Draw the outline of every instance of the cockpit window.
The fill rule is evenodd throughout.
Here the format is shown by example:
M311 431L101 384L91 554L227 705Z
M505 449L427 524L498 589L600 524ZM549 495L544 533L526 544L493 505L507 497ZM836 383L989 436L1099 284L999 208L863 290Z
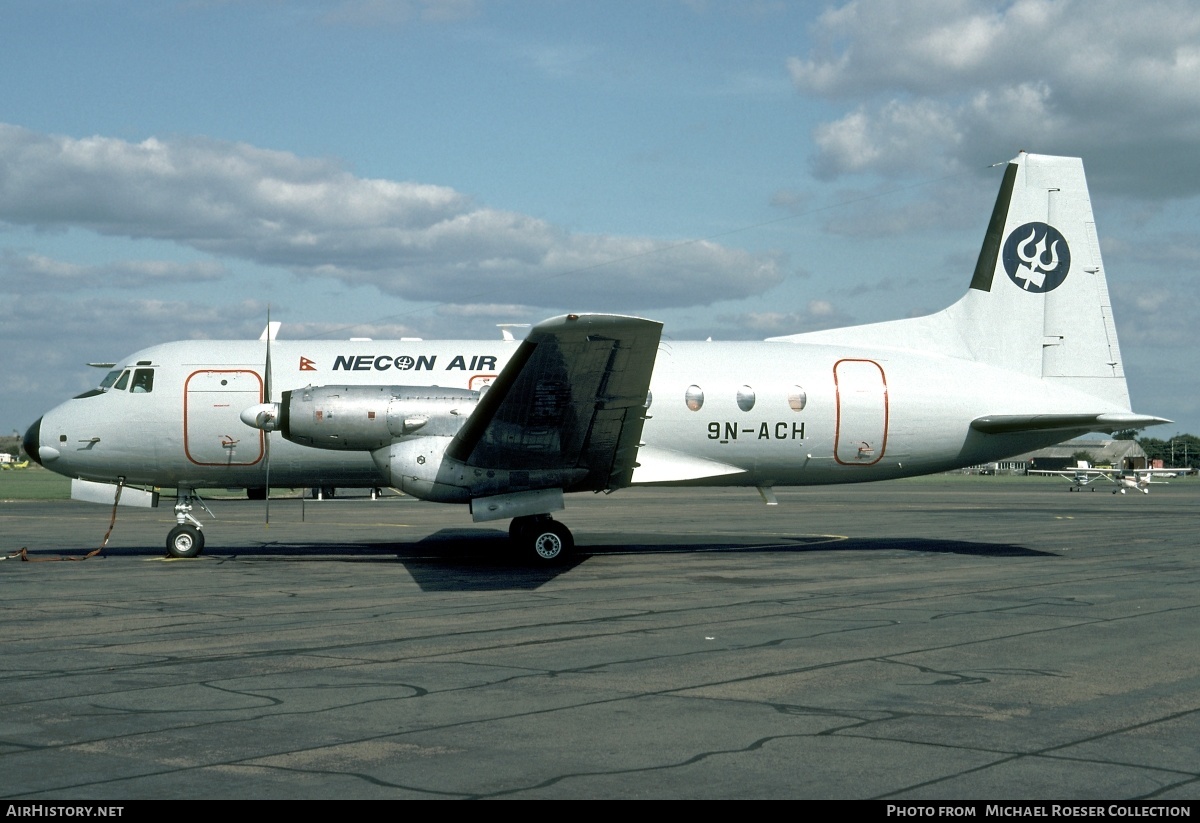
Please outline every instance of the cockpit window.
M134 373L132 385L130 391L134 393L150 393L153 389L153 383L154 373L153 369L145 369L139 368Z
M123 392L129 384L130 370L117 370L108 372L98 387L89 390L75 397L76 400L101 395L112 389ZM133 384L130 391L140 393L150 392L153 388L153 369L137 369L133 374Z

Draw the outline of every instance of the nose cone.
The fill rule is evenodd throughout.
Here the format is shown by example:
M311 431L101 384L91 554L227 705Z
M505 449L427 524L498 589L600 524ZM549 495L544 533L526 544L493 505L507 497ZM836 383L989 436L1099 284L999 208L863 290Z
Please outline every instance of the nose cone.
M40 465L42 462L40 454L40 430L42 419L39 417L37 421L29 427L24 436L22 442L22 447L24 451L29 457Z

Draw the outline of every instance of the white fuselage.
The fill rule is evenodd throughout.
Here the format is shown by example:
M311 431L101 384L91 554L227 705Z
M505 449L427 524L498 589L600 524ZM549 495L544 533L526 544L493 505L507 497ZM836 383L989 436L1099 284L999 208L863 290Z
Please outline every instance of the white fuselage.
M969 427L972 420L986 414L1048 413L1079 408L1080 395L1031 377L958 358L898 349L863 349L789 342L664 342L660 343L650 388L650 404L632 482L758 486L860 482L923 474L994 460L1064 439L1062 431L986 436ZM264 400L264 344L259 341L185 341L148 348L130 356L117 370L153 369L153 385L149 392L115 388L67 401L43 416L38 434L42 464L58 473L89 480L187 488L260 487L266 486L266 437L271 437L271 486L377 487L383 482L369 452L308 448L249 427L239 420L239 412ZM500 341L277 341L272 342L272 395L306 386L429 386L479 390L499 373L519 343Z

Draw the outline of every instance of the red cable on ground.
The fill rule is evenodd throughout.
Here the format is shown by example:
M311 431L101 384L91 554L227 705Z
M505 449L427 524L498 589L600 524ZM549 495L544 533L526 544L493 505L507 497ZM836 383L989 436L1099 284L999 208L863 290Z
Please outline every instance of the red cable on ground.
M19 558L25 562L48 562L71 561L82 561L102 553L109 540L115 524L117 513L117 508L124 484L123 478L118 480L116 492L114 499L113 508L109 526L99 547L82 557L61 556L57 557L32 558L28 556L27 547L23 547L18 551L4 557L5 560Z

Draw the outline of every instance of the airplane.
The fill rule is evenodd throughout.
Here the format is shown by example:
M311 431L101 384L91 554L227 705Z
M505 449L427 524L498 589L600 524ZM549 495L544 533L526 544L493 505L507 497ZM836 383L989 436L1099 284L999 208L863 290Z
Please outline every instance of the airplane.
M72 478L72 497L111 504L157 505L156 487L176 489L175 519L165 544L172 557L195 557L205 546L205 533L192 511L202 489L241 487L260 499L273 487L392 487L422 500L466 505L474 522L508 520L512 542L534 562L559 562L573 550L573 534L554 517L570 492L612 492L635 485L756 487L767 504L776 504L774 487L865 482L929 474L1000 460L1092 432L1140 428L1170 421L1132 411L1081 159L1021 153L1007 164L968 290L951 307L927 316L743 342L675 341L663 337L661 322L608 314L566 314L534 325L523 340L471 341L279 340L272 322L260 341L182 341L146 348L121 360L99 386L46 412L24 433L24 450L44 467Z
M10 461L0 462L0 470L19 470L28 468L30 461L27 459L23 461Z
M1062 477L1071 481L1068 491L1078 491L1097 479L1102 478L1117 485L1112 494L1124 494L1130 489L1139 490L1148 495L1148 484L1159 482L1167 482L1152 479L1157 477L1170 478L1190 473L1191 468L1152 468L1125 470L1113 468L1092 467L1088 461L1079 460L1074 469L1052 470L1028 469L1027 474Z

